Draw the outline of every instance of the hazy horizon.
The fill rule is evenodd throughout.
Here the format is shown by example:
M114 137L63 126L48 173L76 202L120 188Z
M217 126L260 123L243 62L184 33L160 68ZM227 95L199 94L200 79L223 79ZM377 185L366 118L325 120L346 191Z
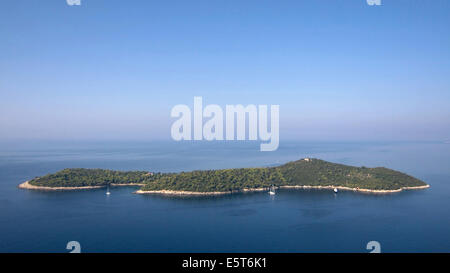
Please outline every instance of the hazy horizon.
M284 140L357 141L450 141L450 22L448 1L382 1L382 6L368 6L365 0L341 1L286 1L282 3L267 1L173 1L165 3L83 0L81 6L68 6L65 0L43 1L16 0L3 3L0 15L0 140L170 140L170 128L174 120L170 116L170 109L179 103L192 106L194 96L202 96L206 104L253 104L280 105L280 146Z

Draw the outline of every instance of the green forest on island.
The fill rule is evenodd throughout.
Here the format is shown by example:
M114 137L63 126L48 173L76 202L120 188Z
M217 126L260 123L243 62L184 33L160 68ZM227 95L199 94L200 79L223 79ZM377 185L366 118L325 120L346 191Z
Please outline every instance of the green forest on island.
M356 167L333 163L317 159L300 159L277 167L228 169L216 170L200 170L188 172L172 173L156 173L145 171L118 171L98 169L85 169L81 168L65 169L56 173L35 178L30 181L30 185L52 187L106 186L110 184L143 184L141 189L145 191L156 190L166 190L208 192L227 192L274 186L304 186L342 186L354 188L377 190L395 190L404 187L425 186L424 182L406 174L382 167L372 168Z

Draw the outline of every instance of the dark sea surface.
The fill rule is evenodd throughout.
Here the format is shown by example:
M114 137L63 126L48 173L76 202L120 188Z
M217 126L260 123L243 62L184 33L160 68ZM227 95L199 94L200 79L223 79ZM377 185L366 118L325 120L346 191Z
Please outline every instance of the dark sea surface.
M259 143L245 143L133 142L8 142L0 143L0 252L68 252L65 245L70 241L79 241L82 252L369 252L366 248L368 241L379 241L382 252L450 252L450 144L427 142L352 143L340 142L282 142L276 152L259 152ZM158 171L166 172L243 167L273 166L304 157L313 157L344 164L372 167L383 166L408 173L430 184L432 188L384 195L367 194L341 191L337 195L328 190L279 190L275 196L269 196L266 192L238 194L216 197L171 197L133 194L137 187L111 187L111 195L107 196L104 189L63 192L46 192L17 189L18 184L29 179L66 168L76 167Z

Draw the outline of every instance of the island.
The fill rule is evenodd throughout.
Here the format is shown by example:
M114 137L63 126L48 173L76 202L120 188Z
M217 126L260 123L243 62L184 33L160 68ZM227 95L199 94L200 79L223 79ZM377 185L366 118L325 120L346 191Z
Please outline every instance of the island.
M350 166L328 162L320 159L305 158L274 167L223 169L219 170L199 170L187 172L171 173L157 173L145 171L118 171L98 169L87 169L81 168L65 169L56 173L34 178L19 185L19 188L38 190L63 190L92 189L110 186L137 186L141 188L134 193L141 194L194 195L218 195L242 192L265 191L271 187L289 189L334 189L347 190L371 193L392 193L410 189L424 189L430 186L424 182L404 173L382 167L371 168Z

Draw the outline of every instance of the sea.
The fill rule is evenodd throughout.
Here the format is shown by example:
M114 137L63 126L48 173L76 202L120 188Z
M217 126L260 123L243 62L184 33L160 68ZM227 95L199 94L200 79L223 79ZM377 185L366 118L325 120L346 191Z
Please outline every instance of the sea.
M366 253L372 250L369 243L375 241L381 252L450 252L450 143L439 142L281 142L278 151L261 153L257 142L185 142L163 141L146 142L90 141L5 141L0 143L0 252L46 252L66 253L72 250L67 243L77 241L81 252L279 252L357 252ZM307 157L316 158L349 165L372 167L383 166L410 174L431 185L430 189L405 191L391 194L372 194L342 191L336 194L330 190L279 190L274 197L263 191L220 196L182 197L134 194L138 187L111 187L111 195L106 195L106 189L50 192L19 189L17 185L29 179L68 168L101 168L119 170L145 170L155 172L174 172L213 169L274 166Z

